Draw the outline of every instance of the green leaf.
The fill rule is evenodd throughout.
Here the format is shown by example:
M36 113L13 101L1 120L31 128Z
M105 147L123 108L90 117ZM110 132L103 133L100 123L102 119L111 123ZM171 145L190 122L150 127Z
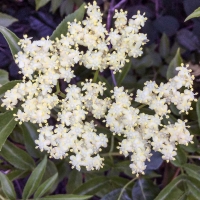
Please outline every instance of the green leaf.
M170 109L174 115L180 116L180 112L179 114L180 110L178 110L176 106L175 105L171 103L170 105Z
M197 102L192 102L191 108L194 110L189 110L188 118L186 118L190 121L197 121L198 124L197 118L198 119L196 108L197 104L196 106Z
M180 48L178 48L178 49L175 56L170 63L167 71L167 79L173 78L177 73L176 68L176 67L180 66L183 61L182 60L180 53Z
M200 7L198 8L188 16L185 20L185 21L189 21L188 20L193 18L200 17Z
M35 162L34 161L25 151L20 149L21 148L16 147L15 145L8 141L6 141L1 150L0 155L7 161L12 164L15 168L25 170L31 170L35 166Z
M51 0L51 10L54 14L55 13L57 9L58 9L61 4L62 0Z
M58 181L60 182L61 181L70 173L71 169L68 162L66 160L62 160L56 165L58 172Z
M10 139L15 143L15 142L20 144L24 145L24 140L21 128L19 127L21 126L16 126L12 132L9 136Z
M7 27L11 25L13 23L19 20L11 16L4 13L1 13L0 11L0 20L1 18L0 22L0 26Z
M48 179L43 183L41 184L37 190L34 195L34 198L38 198L42 196L48 192L51 188L55 182L58 176L58 173L56 173L56 174Z
M131 67L131 62L130 58L128 63L127 61L125 65L122 69L122 72L118 73L116 77L118 85L120 86L122 82L128 73Z
M200 98L199 98L196 104L196 107L198 119L199 128L200 126Z
M163 123L164 125L168 125L170 121L171 124L173 124L178 120L171 114L167 115L169 116L169 118L163 117Z
M109 177L109 180L112 184L117 186L117 188L121 187L125 187L123 186L126 185L130 180L126 178L124 178L117 176L113 176Z
M191 134L198 135L200 134L200 126L197 120L197 122L192 121L194 122L188 122L188 125L191 127L187 129L189 130Z
M74 0L74 1L76 5L76 6L80 7L83 3L85 1L81 0Z
M132 190L132 198L135 200L150 200L154 199L159 192L159 190L157 186L153 184L153 182L147 179L138 179L138 180Z
M62 200L86 200L91 198L93 196L87 195L82 195L66 194L63 194L59 195L53 195L42 198L36 199L37 200L53 200L57 199Z
M72 194L75 189L82 185L82 173L74 169L75 170L72 170L69 176L67 186L67 193Z
M0 173L0 177L1 185L3 192L7 197L9 200L16 200L16 195L13 184L12 183L8 178L8 177L1 172Z
M58 177L55 182L54 185L49 189L51 190L47 192L50 193L52 193L56 188L59 182L60 182L59 179L59 175L56 165L52 161L48 159L47 162L46 169L41 182L43 183L44 182L50 178L55 174L58 173ZM65 171L67 171L66 167L64 170Z
M35 3L36 3L36 10L40 9L42 7L45 6L50 0L35 0ZM54 0L55 1L55 0ZM56 0L57 1L57 0Z
M24 188L22 196L24 200L25 199L26 199L30 197L35 191L39 186L43 176L46 168L47 159L46 155L44 158L33 171L30 176Z
M11 133L15 127L17 123L14 119L16 118L12 115L17 111L15 110L13 111L8 111L0 115L0 149L1 151L2 147L4 144L6 140Z
M83 184L78 188L74 191L74 194L82 194L80 195L89 194L93 195L95 194L101 190L104 189L106 183L109 181L107 177L97 177L90 179L90 180Z
M183 175L181 175L179 176L170 182L159 194L154 200L169 200L170 195L174 194L174 190L176 190L179 184L181 184L183 182L187 181L187 176ZM178 192L177 194L178 198L180 194ZM176 197L175 199L177 199Z
M170 44L169 39L165 33L162 35L162 36L159 47L159 52L162 57L163 58L167 58L169 54L170 50Z
M194 194L189 193L191 194L187 195L187 199L186 200L199 200L199 198L196 198L192 195ZM184 200L186 199L184 198L180 200Z
M9 82L8 76L8 72L4 70L0 69L0 85L3 85L7 83L8 82Z
M192 195L198 199L199 199L200 195L200 181L198 181L198 180L191 177L190 176L187 180L187 184L188 188L191 193L192 194L194 194Z
M132 163L131 162L127 160L128 161L123 161L115 163L114 167L119 169L123 171L124 170L128 167L130 167L128 166Z
M187 194L187 191L182 191L182 190L178 188L174 188L169 195L167 199L171 199L182 200L186 199L184 198Z
M26 149L31 156L35 158L37 158L41 157L42 153L41 154L40 150L35 148L36 144L35 145L35 140L38 139L38 135L37 130L38 129L37 125L33 124L28 122L29 123L25 122L27 123L23 123L21 126L23 132L25 144Z
M58 172L57 168L54 162L48 159L47 162L46 168L45 172L43 176L42 182L46 181L48 179Z
M152 58L150 54L146 54L148 55L145 55L139 59L138 58L135 64L135 66L134 66L137 71L137 72L142 69L147 68L152 66L153 62ZM143 73L143 70L142 71Z
M181 149L180 146L177 146L177 155L175 156L175 160L174 161L170 161L172 164L178 167L183 167L181 166L187 162L187 158L184 150Z
M0 97L2 97L4 93L8 90L12 89L16 84L22 82L19 80L14 80L16 81L11 81L5 84L0 87Z
M60 14L61 16L71 14L73 11L74 4L74 0L66 0L64 1L63 1L60 7Z
M184 164L183 167L187 174L192 177L199 180L200 182L200 166L198 166L194 164Z
M103 126L97 126L96 129L97 129L97 133L101 134L100 133L106 134L109 139L112 135L112 132L107 128Z
M28 173L28 171L15 169L11 171L7 174L7 177L10 178L8 179L12 181L17 179L24 178L27 176L28 176L29 171Z
M14 58L14 55L18 53L21 49L18 44L18 43L20 39L12 32L8 29L2 26L0 26L0 31L3 35L7 42L10 48L11 52Z
M129 176L132 176L132 172L129 166L130 165L130 161L121 161L123 162L118 162L114 164L113 168L119 171L120 172L122 172Z
M135 88L137 81L136 77L132 75L128 74L127 74L125 78L123 80L121 84L121 85L125 86L123 87L129 90L129 92L135 91L133 90L137 89Z
M194 144L190 143L186 146L187 145L180 145L182 149L188 152L193 153L197 151L198 147L197 144L198 146L198 139L197 141L196 137L194 137L193 140L194 143L192 143Z
M50 39L53 40L56 38L60 38L62 33L65 36L68 31L68 26L67 22L73 22L75 18L76 19L78 20L76 21L82 21L83 18L85 13L85 4L83 4L80 8L73 13L64 18L64 20L58 25L56 29L51 36Z
M100 199L102 200L116 200L119 196L121 192L121 189L116 189L112 191L107 194ZM124 191L120 199L121 200L131 200L127 193L125 192L127 191Z

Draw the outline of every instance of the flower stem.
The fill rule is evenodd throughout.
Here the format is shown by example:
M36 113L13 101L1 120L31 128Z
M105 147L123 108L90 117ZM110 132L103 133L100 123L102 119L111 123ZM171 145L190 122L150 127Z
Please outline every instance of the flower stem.
M110 149L108 155L109 153L110 158L112 161L113 163L113 158L111 154L112 154L114 147L114 136L112 134L111 140L111 144Z
M110 152L108 153L101 154L101 156L105 157L110 156L125 156L117 152Z
M123 194L123 193L128 186L138 178L136 177L130 181L123 187L117 200L121 200L121 198Z
M66 98L66 95L65 94L61 92L59 84L59 79L57 82L56 89L56 93L54 94L58 95L63 98Z
M2 196L0 195L0 200L7 200Z
M200 156L197 156L193 155L195 156L192 155L190 156L188 156L188 158L199 159L200 161Z
M93 83L96 83L98 78L99 72L99 70L97 70L94 74Z
M57 80L56 91L56 92L60 91L59 80Z
M111 146L109 152L109 153L113 152L114 146L114 136L112 134L111 141Z
M113 84L115 85L113 86L117 86L117 84L114 74L112 70L110 70Z

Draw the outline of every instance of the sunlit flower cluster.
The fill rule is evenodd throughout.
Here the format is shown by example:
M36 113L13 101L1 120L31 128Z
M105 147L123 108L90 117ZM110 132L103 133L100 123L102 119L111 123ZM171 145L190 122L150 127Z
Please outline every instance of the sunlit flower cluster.
M23 82L19 83L12 89L7 91L2 101L2 106L12 110L16 107L18 108L15 118L20 124L24 122L30 122L39 124L39 138L35 141L38 149L47 151L52 158L59 159L69 156L71 165L79 171L83 165L87 170L100 169L103 165L103 159L101 156L102 147L107 148L108 136L104 133L97 133L96 124L106 125L113 134L123 135L125 138L119 144L118 148L121 154L132 157L130 167L135 174L143 173L146 168L145 161L150 159L152 149L161 152L164 160L173 160L176 153L176 144L187 144L192 141L192 137L187 129L186 122L179 120L175 124L162 125L161 120L170 113L168 105L172 103L177 106L178 111L187 113L191 109L191 103L195 100L193 90L192 92L193 79L188 68L182 66L177 68L178 74L167 83L158 85L153 81L146 82L145 86L142 90L138 90L135 101L148 105L150 109L155 110L155 115L149 115L141 112L139 108L134 108L132 105L133 94L129 95L127 91L122 87L114 87L111 98L105 97L104 92L106 89L105 83L100 82L96 83L87 79L78 86L74 84L70 84L75 76L73 69L74 65L79 64L83 64L86 68L100 71L109 68L115 72L120 70L128 61L127 57L137 57L142 55L142 47L147 41L146 35L138 32L144 25L146 18L139 12L127 21L127 13L121 10L115 12L115 29L111 29L109 33L102 23L102 14L95 1L92 5L88 3L87 10L87 18L82 22L75 21L68 24L68 33L53 41L48 38L36 41L32 41L26 36L18 43L21 47L22 51L16 55L16 61L23 75ZM62 78L68 85L64 92L60 96L59 82ZM50 119L52 116L56 121L56 126L52 126Z

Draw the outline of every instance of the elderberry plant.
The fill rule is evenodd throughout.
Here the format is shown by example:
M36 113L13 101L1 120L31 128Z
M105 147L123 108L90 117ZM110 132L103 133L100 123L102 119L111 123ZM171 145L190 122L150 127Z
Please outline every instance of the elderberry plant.
M107 147L108 140L107 135L103 133L97 134L95 126L95 121L100 120L110 129L113 134L123 135L125 138L119 144L118 149L126 158L130 153L132 162L130 165L133 174L143 173L146 168L145 161L151 158L151 149L161 152L165 161L173 160L176 155L176 144L182 144L186 145L193 140L184 121L179 120L174 124L170 124L164 127L161 121L163 116L167 117L170 112L168 105L174 103L181 112L188 112L191 108L192 101L196 100L193 91L193 77L187 67L177 67L178 75L171 79L165 84L161 83L159 86L154 82L146 82L145 86L142 90L138 90L135 101L148 105L150 109L155 110L155 115L142 114L139 109L131 106L132 96L122 87L114 87L112 98L104 98L103 94L106 89L105 84L101 82L95 84L91 79L81 83L81 88L74 84L69 84L65 90L66 94L62 94L59 99L59 93L55 92L54 88L59 86L59 79L63 79L68 83L75 77L73 70L74 65L78 63L89 69L96 70L101 72L107 68L115 72L120 71L129 60L128 57L137 57L143 55L142 46L148 41L146 35L139 32L144 25L147 18L139 12L130 19L127 19L127 12L115 10L115 29L111 29L109 33L102 23L102 14L96 2L87 6L87 18L81 22L74 20L74 22L68 22L68 33L53 41L48 37L37 41L33 41L26 36L18 42L22 50L16 56L16 61L23 75L23 82L18 84L12 89L6 92L2 101L2 105L11 110L19 105L19 109L15 115L15 120L21 124L25 122L39 123L40 128L38 129L39 137L35 142L38 149L47 151L51 157L58 159L62 159L69 155L71 165L79 171L83 165L88 171L103 168L103 159L99 153L103 147ZM48 120L51 116L51 110L56 107L59 111L57 114L57 122L56 126L49 125ZM87 115L92 115L95 120L87 121ZM183 92L179 92L181 88L184 88ZM85 46L85 50L80 49Z

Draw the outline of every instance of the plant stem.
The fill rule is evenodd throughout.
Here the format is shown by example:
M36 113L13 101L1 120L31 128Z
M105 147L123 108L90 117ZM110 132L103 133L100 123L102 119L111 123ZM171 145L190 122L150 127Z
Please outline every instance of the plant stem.
M113 152L114 146L114 136L112 134L111 141L111 146L109 152L109 153Z
M126 0L124 0L120 1L116 6L115 4L115 0L111 0L110 7L108 11L108 15L107 20L106 28L108 32L110 31L112 18L114 13L115 9L117 9L121 8L122 5L128 1ZM114 86L117 86L117 84L114 74L112 70L110 70L112 79ZM109 45L109 49L111 49L111 45Z
M196 155L192 156L193 155L187 157L189 158L200 159L200 156L194 156Z
M111 154L113 152L114 146L114 136L112 134L111 140L111 144L110 149L108 155L109 153L110 158L112 161L113 163L113 158Z
M108 11L107 24L106 28L108 32L109 31L110 31L111 24L113 12L114 12L113 8L115 3L115 0L111 0L110 7Z
M182 167L180 168L181 174L184 174L184 171Z
M2 196L0 195L0 200L7 200Z
M56 88L56 92L59 92L57 91L61 92L60 91L59 81L59 79L57 82Z
M145 104L141 104L141 105L136 108L139 109L140 109L146 106Z
M105 157L110 156L125 156L117 152L110 152L108 153L101 154L101 156Z
M184 120L184 116L182 112L181 115L181 120Z
M155 7L156 19L158 17L159 7L159 1L157 0L155 0Z
M114 6L115 2L115 0L112 0L110 4L110 7L108 12L107 23L107 27L106 25L108 32L110 30L112 18L113 14L116 8L117 9L121 8L122 5L127 2L127 0L123 0L118 3L118 4Z
M181 170L181 168L178 168L175 173L175 174L172 179L172 180L176 178L179 174Z
M66 98L66 95L60 91L59 81L57 81L56 89L56 93L54 94L56 94L63 98Z
M98 76L99 74L99 70L97 70L94 74L93 83L96 83L97 81Z
M128 186L138 178L136 177L130 181L123 187L117 200L121 200L121 198L123 194L123 193Z
M117 84L114 74L112 70L110 70L112 79L114 86L117 86Z
M61 92L55 93L58 95L63 98L66 98L65 94L60 91Z

